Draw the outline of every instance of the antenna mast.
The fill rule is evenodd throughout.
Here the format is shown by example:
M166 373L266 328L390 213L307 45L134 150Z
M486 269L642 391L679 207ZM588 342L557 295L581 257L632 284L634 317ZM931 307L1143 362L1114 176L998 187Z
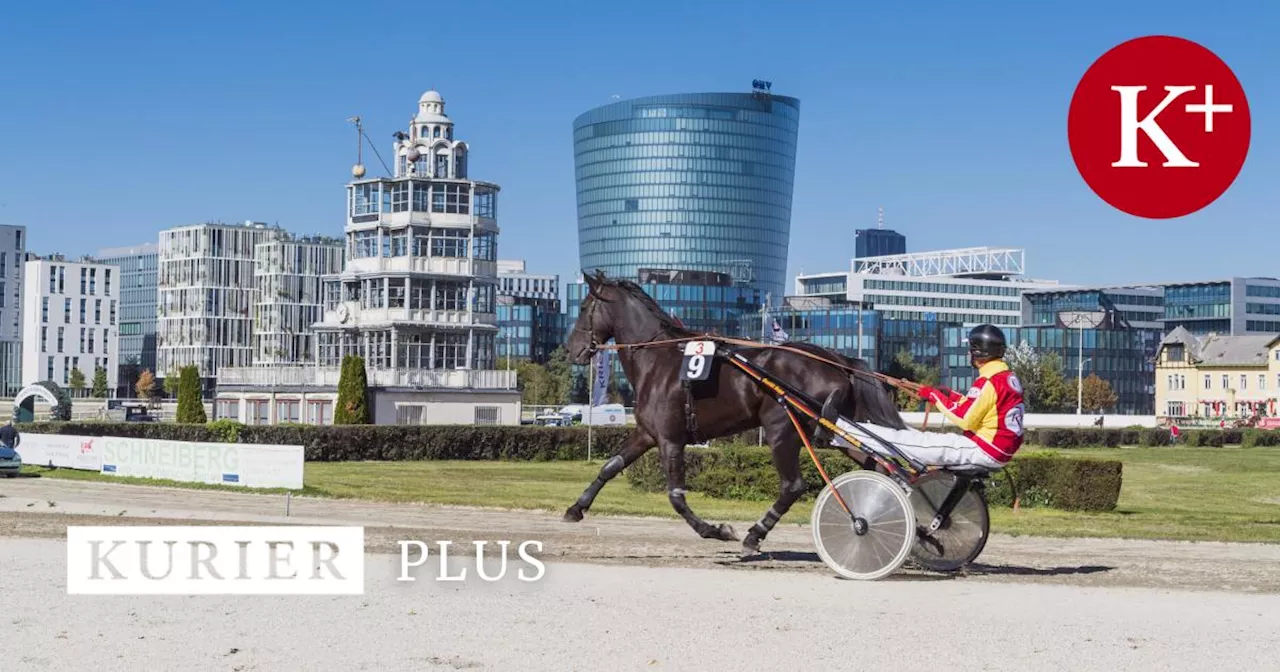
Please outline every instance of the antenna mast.
M883 206L878 208L877 229L884 229L884 210Z

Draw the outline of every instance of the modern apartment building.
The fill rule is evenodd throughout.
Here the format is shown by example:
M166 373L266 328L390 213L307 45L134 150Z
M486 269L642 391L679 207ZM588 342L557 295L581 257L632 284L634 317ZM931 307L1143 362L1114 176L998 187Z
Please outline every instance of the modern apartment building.
M154 243L100 250L94 261L119 268L119 305L118 396L131 397L135 395L134 386L142 371L150 371L158 377L156 356L157 314L158 245Z
M108 394L116 392L118 376L118 303L120 288L120 271L118 267L97 263L91 260L71 261L57 255L42 259L28 259L25 265L23 356L23 386L42 381L51 381L70 389L73 396L88 395L92 389L95 373L100 368L105 369ZM80 386L73 384L76 369L83 377Z
M1256 277L1234 277L1215 281L1170 283L1164 283L1165 332L1169 333L1177 327L1183 327L1192 335L1203 336L1212 333L1224 335L1271 334L1280 333L1280 279Z
M223 367L245 367L254 364L253 311L258 301L254 255L258 244L279 236L280 230L262 223L246 222L242 224L209 223L171 228L160 232L158 249L157 376L162 378L177 374L182 366L195 365L208 386Z
M344 242L338 238L315 236L296 237L287 233L257 244L254 251L256 295L252 336L254 344L254 364L259 366L294 365L312 362L315 356L315 339L312 326L322 320L323 288L324 278L342 273L344 257Z
M11 398L19 392L23 378L22 372L23 356L21 341L23 334L23 300L24 264L26 257L26 226L0 225L0 395Z

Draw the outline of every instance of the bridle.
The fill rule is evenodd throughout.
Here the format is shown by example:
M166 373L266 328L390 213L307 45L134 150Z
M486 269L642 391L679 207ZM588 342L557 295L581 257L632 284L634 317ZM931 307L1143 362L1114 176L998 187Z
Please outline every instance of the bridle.
M588 286L588 296L592 299L587 315L587 324L585 329L575 323L574 330L587 333L590 340L586 352L593 356L602 349L617 351L625 349L640 349L645 346L670 343L675 341L668 340L664 341L656 340L665 334L661 326L649 337L635 344L615 344L611 346L599 341L594 328L595 320L595 312L599 302L610 302L598 293L594 287ZM678 340L697 340L693 339L675 339Z

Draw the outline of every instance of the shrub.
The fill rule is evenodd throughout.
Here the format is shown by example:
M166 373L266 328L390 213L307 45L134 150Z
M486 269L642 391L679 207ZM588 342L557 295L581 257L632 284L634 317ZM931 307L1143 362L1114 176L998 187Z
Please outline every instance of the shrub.
M1022 506L1048 506L1060 509L1086 511L1109 511L1115 508L1120 494L1122 465L1119 461L1067 458L1054 455L1029 455L1016 458L1004 471L1012 473ZM773 500L779 493L778 477L773 467L769 449L752 446L734 446L729 448L686 448L686 488L712 497L751 500ZM661 469L657 450L650 450L626 470L626 478L635 488L653 492L666 492L666 479ZM1014 498L1007 473L1000 473L987 482L988 501L994 506L1011 506ZM834 449L818 449L816 453L831 478L858 467L846 455ZM814 497L825 485L811 459L801 453L802 474L806 484L805 500Z
M343 359L340 374L337 402L333 421L337 425L367 425L371 423L368 401L367 375L363 358L356 355L346 355Z
M180 371L178 387L178 405L176 415L177 423L197 424L205 423L207 419L202 400L202 391L198 368L194 366L184 366Z

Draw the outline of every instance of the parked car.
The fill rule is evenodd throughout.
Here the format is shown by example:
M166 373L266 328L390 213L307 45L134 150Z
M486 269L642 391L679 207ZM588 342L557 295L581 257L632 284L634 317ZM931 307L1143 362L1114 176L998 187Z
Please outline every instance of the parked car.
M22 465L22 461L20 455L15 449L5 446L0 446L0 473L9 478L17 477Z

